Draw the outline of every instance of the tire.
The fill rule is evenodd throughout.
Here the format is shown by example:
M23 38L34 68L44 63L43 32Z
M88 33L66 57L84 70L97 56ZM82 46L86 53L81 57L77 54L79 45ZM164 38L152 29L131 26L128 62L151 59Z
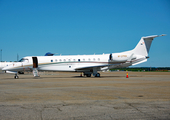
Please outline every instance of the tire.
M94 76L96 77L100 77L100 73L98 73Z
M20 78L18 76L14 76L15 80L16 79Z
M87 77L91 77L91 74L86 74Z

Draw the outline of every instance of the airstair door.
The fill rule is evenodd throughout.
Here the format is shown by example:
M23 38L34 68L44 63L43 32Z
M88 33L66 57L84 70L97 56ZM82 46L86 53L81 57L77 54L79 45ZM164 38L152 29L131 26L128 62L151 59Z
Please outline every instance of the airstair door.
M33 68L38 68L38 61L37 57L32 57L33 61Z
M37 67L38 69L38 61L37 57L32 57L33 61L33 73L34 77L39 77L38 71Z

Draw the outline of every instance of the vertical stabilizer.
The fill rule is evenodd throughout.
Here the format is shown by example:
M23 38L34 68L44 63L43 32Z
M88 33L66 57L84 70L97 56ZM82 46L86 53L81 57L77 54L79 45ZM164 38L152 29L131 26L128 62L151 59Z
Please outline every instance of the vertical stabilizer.
M142 37L138 44L137 45L133 50L133 53L137 55L147 56L146 57L148 56L151 45L152 42L155 37L166 36L164 35L154 35L152 36Z

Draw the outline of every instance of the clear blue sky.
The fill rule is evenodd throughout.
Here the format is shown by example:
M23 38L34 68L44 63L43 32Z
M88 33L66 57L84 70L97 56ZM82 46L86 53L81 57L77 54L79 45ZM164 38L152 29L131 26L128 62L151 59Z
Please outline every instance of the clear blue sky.
M65 55L98 54L120 52L133 49L139 41L142 36L167 34L167 36L155 38L153 42L150 51L148 62L138 65L148 67L152 66L159 67L170 67L170 0L0 0L0 48L2 51L3 61L16 61L18 53L20 58L27 56L38 56L43 55L47 52L57 53Z

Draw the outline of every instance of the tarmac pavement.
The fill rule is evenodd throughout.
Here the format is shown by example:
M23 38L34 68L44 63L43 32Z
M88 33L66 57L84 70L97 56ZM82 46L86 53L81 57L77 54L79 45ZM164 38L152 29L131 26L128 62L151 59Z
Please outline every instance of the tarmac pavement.
M133 119L162 120L166 120L170 119L170 72L129 72L129 78L125 78L126 76L126 72L109 72L101 73L101 78L89 77L79 77L80 73L69 73L47 72L41 72L39 78L34 78L32 74L19 75L20 79L14 79L12 74L8 74L0 73L0 120L55 120L53 119L62 120L102 120L125 119Z

